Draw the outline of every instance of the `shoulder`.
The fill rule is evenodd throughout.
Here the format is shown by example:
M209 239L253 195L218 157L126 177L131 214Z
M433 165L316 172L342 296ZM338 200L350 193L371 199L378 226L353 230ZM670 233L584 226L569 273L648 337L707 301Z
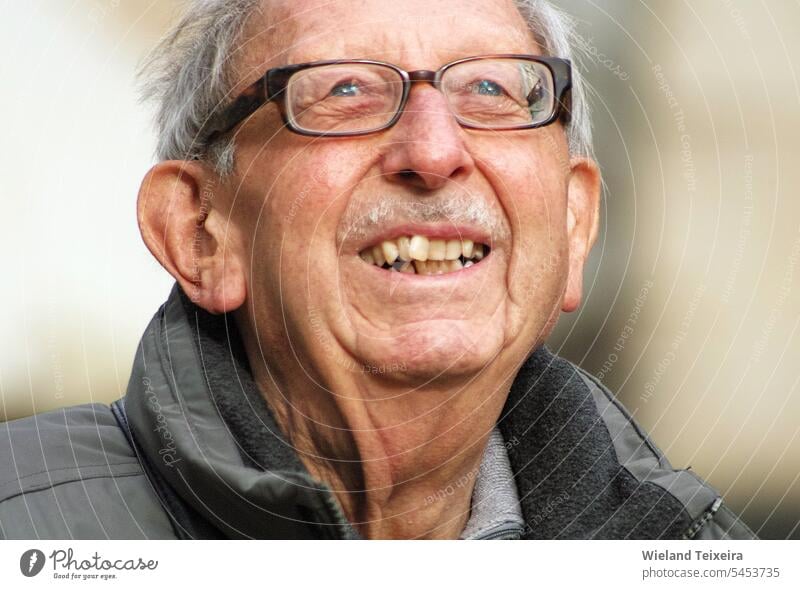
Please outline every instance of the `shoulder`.
M109 408L101 404L86 404L48 412L0 424L0 502L17 494L71 481L99 476L134 474L141 472L138 461Z
M588 372L573 364L574 368L591 393L600 416L611 438L618 462L641 484L648 483L655 485L679 502L693 523L684 532L684 539L755 539L756 535L725 505L718 492L700 477L689 469L674 469L665 456L627 410L603 384Z
M162 538L170 526L144 474L136 456L108 406L101 404L86 404L48 412L0 424L0 537L11 538L132 538L153 537L147 530Z

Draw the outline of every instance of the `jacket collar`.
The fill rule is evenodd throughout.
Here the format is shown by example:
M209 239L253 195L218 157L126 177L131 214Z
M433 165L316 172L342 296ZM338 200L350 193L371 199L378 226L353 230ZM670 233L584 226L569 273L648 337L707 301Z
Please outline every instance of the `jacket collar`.
M241 403L251 402L255 386L249 373L232 317L210 315L192 304L176 284L169 298L152 319L139 345L125 400L125 406L131 430L151 466L198 514L228 537L268 539L287 538L354 538L356 534L346 521L334 496L326 486L313 479L293 453L269 415L261 413L264 424L263 436L268 439L272 452L248 458L248 449L239 446L229 427L238 427L236 420L229 424L221 418L220 411L234 412L236 407L217 404L222 387L240 387L244 394L223 397L242 397ZM253 461L260 458L263 470L255 467ZM196 311L188 315L185 307Z
M152 467L201 517L226 536L236 538L357 538L329 488L312 478L280 431L252 379L245 354L232 317L212 315L195 306L176 284L168 300L152 319L140 342L125 401L131 429ZM541 347L521 366L498 424L506 445L526 525L526 538L585 537L676 537L689 525L679 503L652 485L638 482L617 462L613 443L588 387L574 366Z

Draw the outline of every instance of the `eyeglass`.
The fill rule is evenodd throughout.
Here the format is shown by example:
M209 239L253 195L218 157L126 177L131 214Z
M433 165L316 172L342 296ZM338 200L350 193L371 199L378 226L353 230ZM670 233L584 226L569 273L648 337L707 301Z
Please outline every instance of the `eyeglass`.
M408 72L392 64L370 60L326 60L273 68L248 88L230 105L210 120L205 130L208 143L231 130L266 103L276 101L285 126L295 133L312 136L354 136L372 133L389 128L398 121L408 100L412 82L428 82L443 93L454 116L462 126L475 129L498 130L530 129L551 124L560 117L568 123L570 114L571 67L568 60L552 57L510 54L500 54L465 58L446 64L436 71L420 70Z

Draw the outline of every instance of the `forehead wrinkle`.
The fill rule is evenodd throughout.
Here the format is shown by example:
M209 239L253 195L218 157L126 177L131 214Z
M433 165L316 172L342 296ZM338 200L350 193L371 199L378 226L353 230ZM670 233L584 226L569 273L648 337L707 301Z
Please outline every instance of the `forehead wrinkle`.
M320 29L312 36L304 36L293 44L286 52L286 63L299 63L331 59L342 59L375 58L381 56L388 52L376 52L377 47L391 48L393 44L397 45L397 40L392 39L388 31L379 33L377 38L372 38L365 43L362 35L353 35L341 34L348 29L338 29L334 31L327 29Z
M358 18L359 12L366 2L292 1L292 3L270 4L272 27L280 29L291 27L290 31L280 33L281 48L276 47L277 37L272 47L281 52L283 59L276 60L276 65L331 59L366 58L389 60L412 69L437 67L450 60L469 56L505 52L539 52L535 41L522 17L514 5L506 0L470 7L467 12L458 6L431 1L430 11L424 14L403 9L402 2L379 14L366 9L365 18ZM343 6L347 7L349 16L345 21L344 28L339 24L331 26L338 19L330 12ZM449 29L454 25L459 34L453 35L443 43L437 29Z

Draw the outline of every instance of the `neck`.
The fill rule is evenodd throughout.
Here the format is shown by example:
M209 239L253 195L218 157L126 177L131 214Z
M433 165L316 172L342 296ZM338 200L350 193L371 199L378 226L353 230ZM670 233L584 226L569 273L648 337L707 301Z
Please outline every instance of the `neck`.
M471 495L476 473L482 457L488 431L474 436L461 432L452 438L437 439L437 432L449 430L445 422L435 428L432 423L444 420L417 418L420 423L408 425L397 424L385 425L384 420L371 413L367 404L356 407L354 403L325 417L298 420L295 413L279 420L312 475L328 484L337 496L348 518L365 538L457 538L469 517ZM299 405L310 411L309 406L298 399L292 412L296 412ZM334 419L338 426L318 428L317 423L331 424Z
M401 385L362 371L344 370L310 374L305 370L292 375L280 370L286 363L264 364L251 357L254 378L283 432L312 476L327 484L335 494L351 524L366 538L458 538L469 518L472 491L488 437L495 424L511 386L490 371L473 381L423 386Z

